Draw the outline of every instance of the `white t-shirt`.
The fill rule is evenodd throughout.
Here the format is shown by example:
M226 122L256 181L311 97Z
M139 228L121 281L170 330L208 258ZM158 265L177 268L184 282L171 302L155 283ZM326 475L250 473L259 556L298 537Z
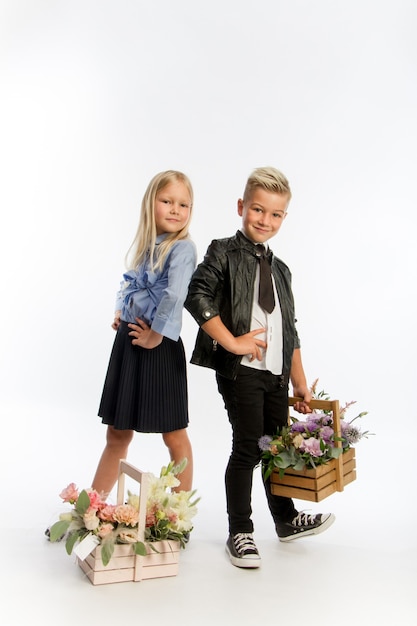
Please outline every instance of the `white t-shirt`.
M258 264L255 280L250 330L254 330L258 328L265 328L267 332L256 335L256 337L267 342L267 350L261 349L263 357L261 361L255 358L252 362L247 355L242 356L241 365L260 370L268 370L275 375L281 375L283 366L283 348L282 325L282 315L274 278L272 275L273 288L275 301L275 307L270 315L258 305L259 279L260 270Z

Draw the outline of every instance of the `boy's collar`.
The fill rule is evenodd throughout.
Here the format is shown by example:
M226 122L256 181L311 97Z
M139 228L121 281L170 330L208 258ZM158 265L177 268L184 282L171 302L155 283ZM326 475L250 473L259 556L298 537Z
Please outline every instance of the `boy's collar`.
M239 231L247 241L254 245L254 246L258 244L260 242L255 242L250 239L246 234L243 229L239 229ZM270 250L269 249L269 246L268 241L266 241L261 245L264 245L266 251Z

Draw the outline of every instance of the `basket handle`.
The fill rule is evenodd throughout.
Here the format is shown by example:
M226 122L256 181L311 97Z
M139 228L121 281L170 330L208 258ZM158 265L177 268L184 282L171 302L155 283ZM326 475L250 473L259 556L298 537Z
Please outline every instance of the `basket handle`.
M125 495L125 477L128 476L140 484L139 498L138 540L144 542L146 518L146 511L147 497L149 478L149 474L140 470L139 470L125 460L121 459L119 463L119 468L117 492L117 504L123 504Z
M341 438L340 409L339 400L312 399L308 404L311 409L323 409L332 411L333 421L333 429L336 437ZM343 491L343 461L342 454L340 454L338 459L335 460L336 470L336 485L337 491ZM297 402L303 402L303 398L295 397L289 397L288 402L289 406L293 406ZM338 440L335 443L335 447L340 448L342 447L342 442Z

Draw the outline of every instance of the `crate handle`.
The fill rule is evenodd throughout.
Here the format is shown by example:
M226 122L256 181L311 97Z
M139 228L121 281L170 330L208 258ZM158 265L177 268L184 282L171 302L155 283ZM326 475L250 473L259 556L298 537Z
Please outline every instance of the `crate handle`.
M308 404L311 409L323 409L332 411L333 419L333 427L336 437L341 438L340 409L339 400L312 399ZM336 477L336 487L337 491L344 491L343 470L343 459L341 453L335 461ZM289 407L294 405L297 402L303 402L303 398L295 397L289 397L288 401ZM335 447L340 448L343 446L341 441L335 441Z
M122 458L119 463L119 468L117 494L117 504L123 504L125 496L125 477L128 476L140 484L139 498L138 541L144 541L146 518L146 512L147 498L149 479L149 473L139 470Z

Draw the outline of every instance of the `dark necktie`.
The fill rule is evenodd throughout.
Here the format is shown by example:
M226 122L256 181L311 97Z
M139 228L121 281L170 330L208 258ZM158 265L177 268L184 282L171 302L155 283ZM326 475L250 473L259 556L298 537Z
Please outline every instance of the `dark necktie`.
M275 307L275 300L274 296L271 272L271 266L263 244L257 244L255 247L256 251L256 255L259 261L260 267L259 293L258 300L260 306L268 313L272 313Z

